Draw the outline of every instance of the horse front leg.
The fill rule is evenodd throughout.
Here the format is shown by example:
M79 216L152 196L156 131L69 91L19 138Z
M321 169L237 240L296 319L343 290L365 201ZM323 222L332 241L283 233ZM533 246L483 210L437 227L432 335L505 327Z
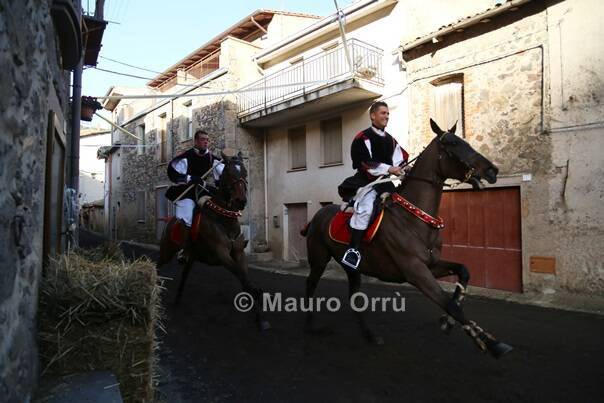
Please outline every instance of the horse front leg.
M224 263L225 267L235 275L240 282L243 291L250 294L254 300L255 319L258 326L261 331L265 331L271 329L271 326L268 320L266 320L263 310L263 300L262 302L263 292L261 289L254 286L249 278L247 260L244 249L245 245L244 241L237 239L234 243L234 247L230 255L223 255Z
M354 310L357 321L365 337L372 343L379 345L383 345L384 341L382 337L376 336L372 330L368 326L363 312L358 310ZM349 284L349 297L351 306L352 308L352 297L360 291L361 281L361 276L359 271L346 270L348 278Z
M184 287L186 281L190 271L194 263L194 259L190 256L189 258L184 266L180 281L174 301L175 305L179 304L181 299Z
M498 341L495 337L476 324L476 322L468 320L465 316L462 307L453 300L439 285L431 271L418 259L409 261L405 271L406 277L408 282L416 287L425 295L437 304L449 315L462 325L463 330L470 336L482 352L488 352L496 358L499 358L514 349L510 346Z
M456 275L458 279L451 301L459 306L465 296L467 287L470 277L469 270L463 264L444 260L440 260L428 268L436 279L452 275ZM445 313L440 319L440 323L441 329L447 334L449 334L455 323L455 319L451 316Z

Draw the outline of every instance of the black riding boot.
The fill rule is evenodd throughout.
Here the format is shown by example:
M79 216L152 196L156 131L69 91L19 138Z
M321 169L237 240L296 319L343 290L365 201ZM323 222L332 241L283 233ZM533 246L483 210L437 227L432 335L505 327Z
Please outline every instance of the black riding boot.
M351 229L351 239L349 247L342 258L341 263L346 266L356 271L361 260L361 255L358 249L362 240L365 230Z
M185 229L183 235L184 239L182 249L179 250L177 254L177 262L182 265L186 264L189 258L190 253L190 249L192 241L191 231L191 227L187 226L183 224Z

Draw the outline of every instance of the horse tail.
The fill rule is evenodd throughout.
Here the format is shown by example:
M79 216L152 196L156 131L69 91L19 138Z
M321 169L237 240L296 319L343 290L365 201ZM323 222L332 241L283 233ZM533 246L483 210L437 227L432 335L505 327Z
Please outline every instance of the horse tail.
M306 237L308 233L309 225L310 227L310 222L308 222L300 231L300 235L304 237Z

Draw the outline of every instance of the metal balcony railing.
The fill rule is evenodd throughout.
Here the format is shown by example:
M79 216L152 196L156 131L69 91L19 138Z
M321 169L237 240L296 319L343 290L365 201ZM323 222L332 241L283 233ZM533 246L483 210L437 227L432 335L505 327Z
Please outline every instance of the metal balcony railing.
M238 98L238 114L250 113L285 100L291 99L317 89L348 78L361 78L379 84L383 84L382 69L382 62L383 50L356 39L347 40L352 64L352 72L346 57L345 49L343 45L308 58L267 76L241 89Z

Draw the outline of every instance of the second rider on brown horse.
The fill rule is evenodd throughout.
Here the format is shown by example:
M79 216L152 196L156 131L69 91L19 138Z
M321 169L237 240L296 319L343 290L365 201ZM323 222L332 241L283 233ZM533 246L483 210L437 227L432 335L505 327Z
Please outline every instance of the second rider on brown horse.
M169 187L165 197L174 202L175 208L175 216L184 223L184 238L183 247L178 253L179 262L184 263L187 257L186 252L191 238L190 231L193 219L193 211L199 197L212 193L212 188L204 179L206 174L213 168L214 181L218 181L224 165L219 158L211 153L209 149L209 138L208 133L200 129L194 133L194 147L175 157L168 165L168 176L175 185Z
M372 182L382 175L400 175L402 171L401 165L407 162L409 155L385 129L389 119L389 107L384 101L377 101L369 108L369 115L372 126L356 134L351 146L351 156L353 163L353 169L357 170L355 175L346 179L338 188L339 195L347 202L355 195L358 189ZM395 189L391 181L376 186L367 192L358 196L354 204L354 213L350 220L351 236L349 247L342 258L341 263L348 268L356 270L360 263L361 257L359 247L364 234L370 223L377 195L386 192L390 193Z

